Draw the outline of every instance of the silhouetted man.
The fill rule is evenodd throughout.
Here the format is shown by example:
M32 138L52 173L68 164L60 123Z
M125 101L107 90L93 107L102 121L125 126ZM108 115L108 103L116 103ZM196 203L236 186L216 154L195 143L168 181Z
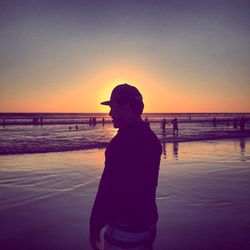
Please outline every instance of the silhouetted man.
M156 192L161 153L162 153L162 148L157 137L146 122L142 121L141 116L144 106L142 96L136 87L126 84L122 84L115 87L112 92L110 100L100 104L109 105L111 109L109 114L112 118L112 121L115 128L119 128L118 132L108 145L105 154L105 167L100 182L93 208L90 220L90 241L93 249L151 249L156 235L156 224L158 219L158 215L156 203ZM104 228L104 241L101 248L98 247L102 228Z

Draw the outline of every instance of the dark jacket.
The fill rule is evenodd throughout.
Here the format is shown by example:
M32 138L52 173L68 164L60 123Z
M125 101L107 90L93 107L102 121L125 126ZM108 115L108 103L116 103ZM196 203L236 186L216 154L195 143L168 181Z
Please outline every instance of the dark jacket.
M160 160L162 149L159 140L146 122L137 122L120 129L117 134L110 142L107 147L105 154L105 167L100 181L99 188L97 193L90 220L90 233L98 233L102 227L107 223L112 225L123 224L135 231L147 230L151 226L157 222L158 216L156 202L156 190L158 179Z

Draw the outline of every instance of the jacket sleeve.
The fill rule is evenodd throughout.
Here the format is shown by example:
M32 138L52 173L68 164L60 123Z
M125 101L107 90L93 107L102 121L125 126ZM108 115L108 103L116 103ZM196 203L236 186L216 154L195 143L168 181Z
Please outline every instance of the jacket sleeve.
M107 151L109 150L106 150L106 155L105 166L99 185L98 190L92 210L90 220L90 234L93 235L99 234L101 230L105 225L107 221L107 215L110 211L110 207L112 200L112 183L115 177L114 170L113 172L112 162L109 161L109 157Z

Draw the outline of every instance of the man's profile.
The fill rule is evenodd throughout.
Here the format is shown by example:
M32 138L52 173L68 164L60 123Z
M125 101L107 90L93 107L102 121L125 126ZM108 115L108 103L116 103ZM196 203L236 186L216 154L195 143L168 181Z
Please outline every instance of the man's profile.
M153 245L156 235L156 224L158 219L158 215L156 203L156 192L162 147L157 137L150 128L148 123L143 121L141 117L144 106L142 96L136 87L126 84L122 84L115 87L112 92L110 100L100 104L109 105L111 109L109 115L111 116L114 127L119 129L116 135L109 143L105 152L105 165L93 207L90 219L90 242L94 250L99 249L153 249ZM99 245L101 233L104 227L104 238L102 246Z

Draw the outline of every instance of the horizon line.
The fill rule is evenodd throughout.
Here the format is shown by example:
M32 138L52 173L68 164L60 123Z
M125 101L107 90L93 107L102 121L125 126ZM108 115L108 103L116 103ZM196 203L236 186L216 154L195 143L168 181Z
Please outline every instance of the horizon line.
M40 114L62 114L107 114L110 112L65 112L61 111L57 112L57 111L46 112L38 111L39 112L17 111L18 112L13 111L9 112L10 111L0 111L0 114ZM239 113L246 114L250 114L250 111L230 111L232 112L226 111L227 112L219 111L200 112L193 112L195 111L189 112L173 112L175 111L168 112L164 111L166 112L144 112L141 114L164 114L162 113L169 114L219 114L223 113L226 114L226 113L230 114Z

